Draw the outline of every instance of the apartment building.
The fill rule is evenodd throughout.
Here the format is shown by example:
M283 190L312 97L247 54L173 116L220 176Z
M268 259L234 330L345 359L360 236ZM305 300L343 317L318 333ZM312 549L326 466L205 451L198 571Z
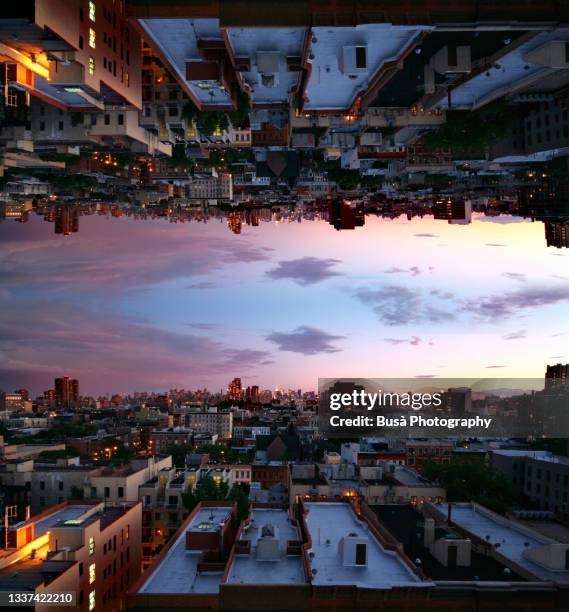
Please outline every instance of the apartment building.
M85 497L92 499L103 499L107 501L117 503L139 501L139 487L150 479L156 476L164 469L169 470L172 466L172 456L155 456L133 460L128 464L115 467L111 466L102 468L98 468L90 472L84 480Z
M221 439L228 439L232 438L233 432L233 412L222 412L207 410L201 410L199 411L192 410L185 412L185 426L198 433L217 433Z
M516 450L493 450L490 455L492 466L508 476L517 488L518 492L538 506L540 510L566 514L569 510L569 458L555 455L548 451Z
M94 610L112 611L125 608L125 594L140 575L141 559L141 503L135 503L113 506L97 501L90 502L83 501L58 504L25 521L10 525L7 538L8 546L0 551L0 591L24 591L38 594L71 591L76 593L75 609L90 612Z
M28 2L5 5L0 20L0 41L3 59L9 71L8 88L23 91L63 110L102 110L105 103L116 103L141 109L141 38L125 16L125 3L112 0L34 0Z

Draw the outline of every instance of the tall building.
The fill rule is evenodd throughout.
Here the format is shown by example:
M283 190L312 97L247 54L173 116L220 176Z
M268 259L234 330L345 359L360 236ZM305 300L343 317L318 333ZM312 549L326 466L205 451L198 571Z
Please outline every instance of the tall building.
M77 405L79 398L79 383L77 379L72 379L66 376L64 378L55 378L55 398L57 406L68 408Z
M124 609L126 592L139 577L141 569L141 504L137 502L112 506L96 501L82 501L77 503L66 502L50 508L28 520L12 525L8 531L8 546L0 556L0 591L25 591L29 593L44 594L75 591L76 597L74 609L84 612L100 611L109 612Z
M567 389L569 382L569 364L557 364L553 365L548 365L546 370L545 379L545 388L547 389L562 388Z
M105 104L131 105L141 109L141 38L126 17L125 3L112 0L32 0L21 3L10 3L3 6L0 21L0 40L3 44L3 53L14 68L9 88L22 90L57 108L81 112L87 110L102 110Z
M242 389L241 378L237 377L230 382L228 389L228 399L235 401L241 400L242 396Z
M55 234L59 234L67 236L73 233L77 233L79 229L79 211L76 206L68 205L64 205L60 206L57 206L55 212Z

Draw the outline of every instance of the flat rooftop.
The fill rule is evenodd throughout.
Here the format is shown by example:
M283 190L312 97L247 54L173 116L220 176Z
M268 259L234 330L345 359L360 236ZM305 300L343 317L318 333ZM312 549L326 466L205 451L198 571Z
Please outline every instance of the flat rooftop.
M174 18L172 19L139 19L138 21L152 45L157 47L173 69L178 80L187 85L202 104L226 106L232 104L231 95L225 90L220 88L218 83L207 79L186 81L186 62L198 62L203 61L198 49L198 40L222 40L221 32L218 19L205 18L189 19Z
M471 504L452 504L451 521L468 532L492 543L500 543L499 553L527 570L540 579L549 581L569 583L569 571L551 571L525 558L523 553L527 549L540 547L552 543L551 539L529 530L525 532L522 525L518 525L513 521L498 516L491 512ZM446 518L448 511L448 504L442 504L436 507Z
M235 555L228 574L227 583L240 584L297 584L306 582L301 555L287 555L287 541L300 539L296 526L290 522L288 511L283 509L254 508L249 528L242 529L240 540L251 540L251 550L249 554L243 554ZM279 555L271 559L262 559L257 556L257 541L261 536L263 528L271 525L279 543Z
M541 450L495 450L492 454L513 457L525 457L536 460L562 465L569 465L569 457L562 456L553 454L549 451Z
M457 108L471 108L479 106L523 86L526 86L550 72L546 67L528 62L525 57L528 52L550 41L569 41L569 29L558 29L552 31L539 33L528 41L518 46L497 61L495 65L452 89L452 107ZM440 102L439 106L448 107L448 99L446 95Z
M301 56L306 28L278 28L230 28L226 30L228 38L234 57L247 57L250 62L250 70L241 72L242 78L251 88L253 103L258 104L275 104L288 103L290 91L297 86L300 75L300 71L288 71L287 66L287 56ZM262 79L262 74L266 74L269 78Z
M385 63L397 60L407 47L413 44L422 32L431 29L426 28L403 26L395 26L385 23L362 25L351 27L315 27L312 31L312 42L309 62L311 66L311 75L305 92L308 99L304 106L305 110L331 109L344 110L351 106L356 95L368 87L372 78ZM343 51L346 46L365 46L367 49L366 70L348 76L342 69L342 59Z
M422 581L395 551L385 550L371 532L368 525L357 517L351 506L345 503L309 502L304 505L307 511L306 522L312 541L312 547L309 551L313 573L312 583L319 586L342 585L353 585L363 588L388 589L396 587L428 587L433 585L430 581ZM367 564L363 566L344 566L339 551L339 542L350 533L368 539L367 554Z
M202 550L186 550L186 532L191 531L214 531L229 519L231 512L231 507L203 507L193 518L183 531L179 535L139 590L139 593L218 593L223 572L197 572L197 566Z
M71 520L79 520L82 515L93 509L94 505L80 504L67 506L35 521L32 519L27 523L35 525L35 538L39 537L43 535L53 527L61 523Z

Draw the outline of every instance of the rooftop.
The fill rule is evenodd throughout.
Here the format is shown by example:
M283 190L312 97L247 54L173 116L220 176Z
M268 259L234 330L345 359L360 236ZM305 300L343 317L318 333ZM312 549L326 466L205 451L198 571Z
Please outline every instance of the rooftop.
M312 541L312 547L309 551L313 575L312 583L319 586L326 585L353 585L364 588L425 587L433 584L429 582L421 580L396 552L385 549L371 532L367 523L358 519L352 507L345 503L310 502L304 504L307 511L306 522ZM344 564L339 549L341 539L352 535L365 539L367 546L367 564L361 566Z
M502 582L520 581L524 580L514 572L504 572L505 566L494 559L475 550L471 550L471 562L469 566L445 566L431 554L429 550L424 544L424 518L415 508L407 504L403 505L389 504L385 505L373 506L372 509L380 521L403 546L406 553L411 559L420 559L422 568L426 575L435 580L464 580ZM451 538L458 535L445 527L436 529L436 538L444 537Z
M452 89L452 107L457 108L476 108L506 93L511 93L516 90L531 84L552 70L544 66L530 62L526 58L527 53L550 41L569 41L569 29L557 29L552 31L542 32L516 47L497 61L495 65L460 84ZM440 102L441 107L448 107L448 100L446 96Z
M155 568L138 591L142 593L217 593L222 576L222 572L197 572L197 566L202 550L186 550L186 533L194 531L214 531L219 528L230 518L232 507L210 506L212 507L202 507L179 534L163 558L158 561Z
M257 104L277 104L288 103L290 90L297 86L300 72L288 70L287 63L287 56L301 57L306 28L230 28L226 32L234 57L247 58L249 62L249 70L240 72L244 82L249 85L253 102Z
M223 106L231 106L232 102L230 94L224 89L220 88L220 83L212 80L186 80L186 62L201 62L202 60L198 47L198 40L222 40L218 19L205 18L193 19L175 19L140 19L139 23L148 37L160 51L169 64L178 80L187 86L200 103L207 105Z
M291 522L288 511L283 509L255 508L249 526L244 526L241 533L240 540L249 540L251 544L251 550L249 554L236 554L231 565L227 579L227 583L248 584L297 584L306 582L301 555L287 555L287 541L300 539L296 525ZM279 542L270 555L259 547L258 543L265 533Z
M492 454L510 457L524 457L540 461L564 465L569 465L569 457L555 455L549 451L541 450L524 450L494 450Z
M527 550L544 546L554 541L515 522L502 517L482 507L469 503L452 504L451 521L468 532L492 543L500 545L499 553L530 572L541 580L569 583L569 571L554 571L533 562L526 558L524 554ZM448 504L442 504L436 507L446 518L448 511Z
M385 23L362 25L351 27L315 27L312 31L312 43L308 62L311 66L311 75L305 92L307 99L304 110L335 109L340 111L349 109L358 93L367 89L374 75L388 62L397 60L406 49L411 46L425 29L417 27L398 26ZM365 68L348 67L347 52L357 46L366 48Z

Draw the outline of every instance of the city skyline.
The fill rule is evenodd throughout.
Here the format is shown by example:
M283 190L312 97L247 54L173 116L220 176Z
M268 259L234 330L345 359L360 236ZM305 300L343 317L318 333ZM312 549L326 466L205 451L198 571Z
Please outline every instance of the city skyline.
M176 387L224 388L234 373L240 373L245 386L317 389L317 377L354 376L476 376L541 377L544 363L566 361L565 336L569 330L559 327L569 298L569 280L557 268L565 252L544 247L542 225L517 217L487 217L474 212L471 224L458 226L430 217L389 220L366 216L366 226L351 232L337 232L325 221L244 226L239 236L229 233L225 223L171 225L157 219L141 223L127 218L81 217L81 234L65 237L51 234L50 226L34 215L27 224L0 224L2 271L2 352L4 356L0 385L6 389L26 387L40 394L54 377L67 373L81 380L85 394L127 393L140 388L154 392ZM460 363L469 363L468 372L460 370ZM537 335L548 342L535 343Z

